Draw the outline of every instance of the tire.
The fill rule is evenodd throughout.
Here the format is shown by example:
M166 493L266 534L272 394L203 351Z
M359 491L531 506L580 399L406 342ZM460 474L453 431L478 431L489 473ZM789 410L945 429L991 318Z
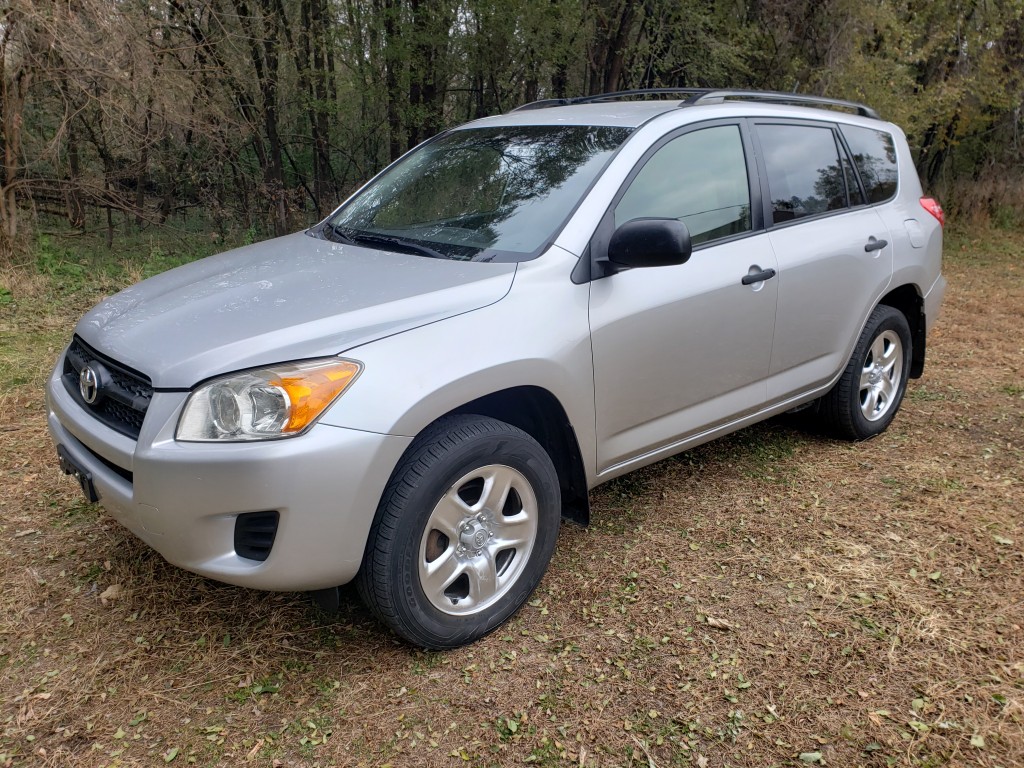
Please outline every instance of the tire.
M882 433L894 419L905 393L912 354L912 343L909 325L904 315L896 309L885 305L879 305L874 309L864 328L848 364L832 390L822 398L819 412L825 429L834 436L850 440L864 440Z
M530 435L511 425L485 416L461 415L442 418L417 437L395 469L380 501L357 580L358 592L371 611L400 637L415 646L446 650L470 643L499 627L522 606L542 578L554 548L560 524L561 493L556 471L548 454Z

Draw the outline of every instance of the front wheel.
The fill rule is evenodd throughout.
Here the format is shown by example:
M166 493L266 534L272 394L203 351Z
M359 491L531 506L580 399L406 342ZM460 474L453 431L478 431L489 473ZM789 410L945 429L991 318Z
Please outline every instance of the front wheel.
M528 434L511 425L488 417L461 415L439 420L416 439L394 472L378 508L357 582L360 594L372 611L402 638L418 646L437 649L451 648L472 642L500 626L527 600L545 571L555 545L560 519L560 490L556 470L544 449Z
M827 430L838 437L854 440L863 440L882 433L893 420L905 394L911 358L912 346L910 328L904 315L896 309L885 305L878 305L871 314L844 372L831 391L821 399L820 412Z

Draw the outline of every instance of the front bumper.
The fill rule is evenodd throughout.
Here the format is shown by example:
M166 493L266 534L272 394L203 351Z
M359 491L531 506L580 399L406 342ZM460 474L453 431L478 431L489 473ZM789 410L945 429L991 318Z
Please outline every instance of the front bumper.
M385 485L411 438L366 432L319 424L300 437L254 443L185 443L174 441L174 429L187 392L155 392L137 443L100 423L73 400L60 382L60 362L47 384L48 426L54 442L65 449L76 463L90 473L102 505L111 515L174 565L216 580L248 587L272 590L311 590L336 586L351 580L357 573L372 520ZM263 562L240 557L234 550L235 521L239 514L277 510L280 516L276 537L268 558Z

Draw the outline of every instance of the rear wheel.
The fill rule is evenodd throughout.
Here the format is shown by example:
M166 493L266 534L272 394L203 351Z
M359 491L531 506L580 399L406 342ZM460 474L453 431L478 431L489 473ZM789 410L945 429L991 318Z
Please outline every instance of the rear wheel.
M416 439L395 471L378 508L357 582L360 593L371 610L405 640L427 648L451 648L471 642L500 626L526 601L545 571L556 541L560 517L560 491L556 471L546 452L530 435L507 423L486 417L459 415L439 420Z
M896 309L885 305L879 305L871 314L845 370L832 390L822 398L819 412L828 431L836 436L853 440L867 439L883 432L893 420L905 394L912 352L910 328L904 315Z

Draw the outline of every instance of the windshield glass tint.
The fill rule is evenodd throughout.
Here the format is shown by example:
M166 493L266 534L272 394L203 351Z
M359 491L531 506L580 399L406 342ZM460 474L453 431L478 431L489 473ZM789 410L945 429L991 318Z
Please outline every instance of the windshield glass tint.
M627 128L583 126L518 126L514 127L467 129L453 132L418 149L366 188L331 220L336 235L378 247L389 247L373 240L392 238L397 249L433 253L455 259L516 261L531 257L555 235L616 149L631 132ZM398 247L399 240L407 242L404 249Z

